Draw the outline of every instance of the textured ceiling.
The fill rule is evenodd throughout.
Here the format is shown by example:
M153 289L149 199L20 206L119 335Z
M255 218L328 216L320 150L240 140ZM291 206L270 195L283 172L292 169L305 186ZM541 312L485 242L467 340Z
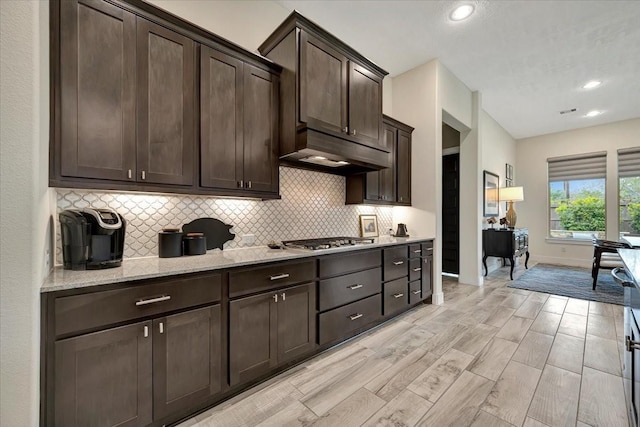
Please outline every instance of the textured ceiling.
M640 0L622 1L348 1L280 0L280 4L289 9L296 9L371 59L395 76L436 57L473 91L481 91L483 98L483 108L515 138L521 138L640 117ZM447 18L451 10L461 3L474 3L476 12L467 21L453 22ZM604 82L599 88L588 91L580 87L592 78ZM587 119L583 114L595 109L604 111L602 115ZM559 111L576 107L578 112L560 116Z

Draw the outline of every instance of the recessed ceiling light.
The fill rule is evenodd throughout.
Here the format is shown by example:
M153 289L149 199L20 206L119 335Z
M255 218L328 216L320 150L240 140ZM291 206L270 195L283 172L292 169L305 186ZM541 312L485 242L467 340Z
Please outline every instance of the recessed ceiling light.
M474 6L470 4L465 4L458 7L452 11L450 15L450 19L454 21L459 21L463 20L467 18L472 14L474 10Z
M583 86L584 89L592 89L597 87L601 85L601 81L593 80L594 81L590 81Z
M602 112L597 110L591 110L593 111L589 111L585 116L586 117L594 117L598 115L602 114Z

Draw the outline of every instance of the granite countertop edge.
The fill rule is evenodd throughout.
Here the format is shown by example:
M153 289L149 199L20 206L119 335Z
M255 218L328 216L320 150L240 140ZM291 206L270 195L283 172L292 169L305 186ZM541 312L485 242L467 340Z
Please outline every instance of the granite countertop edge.
M97 270L86 270L80 271L64 270L61 266L55 267L45 279L41 287L41 293L76 289L184 274L210 271L252 265L258 265L273 262L307 258L344 252L369 249L428 240L433 240L434 237L426 236L398 238L384 236L372 244L351 246L313 251L296 249L274 250L264 246L230 249L222 251L218 249L208 251L205 255L170 258L149 257L125 259L120 267Z
M631 275L635 282L637 288L640 288L640 249L619 249L618 252L622 259L625 266L627 270Z

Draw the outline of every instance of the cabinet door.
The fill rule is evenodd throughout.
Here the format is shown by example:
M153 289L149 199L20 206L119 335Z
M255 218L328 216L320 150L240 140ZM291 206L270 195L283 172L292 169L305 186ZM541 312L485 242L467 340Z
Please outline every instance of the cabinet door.
M376 201L380 200L380 171L374 172L369 172L365 174L365 200L372 200Z
M349 64L349 90L348 94L349 104L349 115L348 119L350 135L362 141L375 145L380 145L384 142L381 141L383 132L382 111L382 79L369 71L365 68L351 61Z
M200 104L200 117L201 135L200 139L201 155L200 161L201 177L201 184L204 187L233 189L239 188L239 184L242 179L243 151L243 82L242 78L243 64L240 60L202 45L201 49Z
M383 169L378 172L380 181L379 188L380 196L382 200L392 203L396 201L396 158L395 153L397 134L396 128L393 127L385 123L383 135L384 135L385 146L390 150L389 157L389 161L390 167Z
M316 338L316 285L311 283L279 291L280 298L277 304L278 344L278 363L281 364L286 361L307 353L315 348Z
M135 176L136 112L135 97L136 57L135 45L136 29L135 16L105 2L94 0L60 1L60 74L61 124L59 139L61 176L92 178L127 181Z
M276 292L272 292L239 299L229 303L229 329L229 354L230 384L233 386L255 378L267 372L277 364L277 328L275 302Z
M338 134L345 134L344 130L347 126L347 79L348 61L346 57L325 43L301 30L300 35L300 70L299 83L300 87L299 122L307 123L308 127L318 130Z
M221 390L222 371L221 366L221 313L220 304L209 307L189 311L159 319L153 320L154 419L161 418L204 401Z
M85 335L55 342L55 426L94 426L98 427L123 426L145 426L152 422L152 339L150 334L151 322L144 322Z
M411 204L411 134L401 130L398 130L397 139L397 192L397 202L404 204Z
M195 77L195 45L193 41L172 31L138 17L137 24L137 107L138 111L137 134L137 148L138 180L144 182L167 184L192 185L194 172L195 126L194 105L196 101L194 81Z
M423 258L422 259L422 267L421 274L422 288L421 299L424 299L432 295L432 283L433 277L432 266L433 256L428 256Z
M248 188L258 191L278 192L278 154L277 150L278 136L278 78L272 74L245 63L244 70L244 166L243 170L244 179Z

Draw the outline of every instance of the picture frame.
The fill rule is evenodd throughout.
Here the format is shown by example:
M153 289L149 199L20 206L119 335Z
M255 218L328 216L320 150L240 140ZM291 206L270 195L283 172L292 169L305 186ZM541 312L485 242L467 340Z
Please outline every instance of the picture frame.
M485 170L483 173L483 217L494 216L499 216L499 176L491 172Z
M360 229L361 237L378 237L379 235L378 223L377 219L377 215L373 214L360 214Z

